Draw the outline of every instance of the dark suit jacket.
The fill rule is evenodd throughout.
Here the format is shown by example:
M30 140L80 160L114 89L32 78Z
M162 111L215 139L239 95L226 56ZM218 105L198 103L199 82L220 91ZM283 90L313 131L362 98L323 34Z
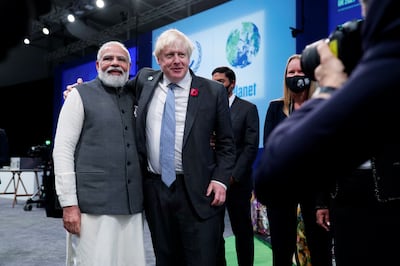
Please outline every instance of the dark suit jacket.
M287 117L283 110L284 103L283 99L275 99L277 100L272 100L269 104L266 115L265 120L264 127L263 144L265 147L265 144L269 136L275 127L282 121Z
M241 183L242 186L247 187L251 191L253 184L251 176L252 174L252 166L258 152L259 138L259 119L257 107L253 104L236 96L230 109L235 142L236 146L236 163L232 175L235 179L235 181Z
M0 167L4 166L5 165L9 165L10 162L8 161L10 160L9 155L9 148L8 139L6 133L7 132L3 129L0 129Z
M399 103L400 95L400 11L396 6L397 0L372 0L367 16L363 25L362 38L364 53L359 63L341 89L333 94L330 100L323 100L313 99L308 101L288 118L281 122L271 134L255 174L255 190L259 199L268 193L272 183L274 188L280 187L282 193L292 193L286 184L297 184L314 185L313 182L320 181L326 182L328 178L332 178L349 171L374 156L390 152L390 157L385 161L395 167L392 173L398 176L388 181L387 187L399 187L398 165L400 164L400 132L398 124L400 113Z
M220 83L211 80L195 76L191 71L192 79L191 88L198 88L198 96L189 96L183 141L182 154L182 161L186 188L189 196L196 211L201 218L206 218L211 216L222 210L223 206L217 207L211 207L211 203L213 199L213 195L206 197L206 191L209 184L212 179L221 182L229 188L229 179L231 175L235 160L235 150L232 127L226 90ZM137 73L136 77L127 84L135 89L138 100L137 117L136 123L137 127L137 144L139 155L145 176L147 169L147 162L146 139L145 134L147 110L151 99L159 81L162 79L163 75L161 71L156 71L149 68L144 68ZM216 134L216 146L214 150L210 145L210 138L214 131Z

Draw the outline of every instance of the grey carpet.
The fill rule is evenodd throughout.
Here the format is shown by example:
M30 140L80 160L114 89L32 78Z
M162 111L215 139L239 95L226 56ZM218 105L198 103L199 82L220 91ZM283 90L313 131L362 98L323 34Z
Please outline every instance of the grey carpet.
M65 238L66 234L63 226L61 218L46 217L46 212L44 208L38 208L35 203L31 211L25 211L24 208L26 200L20 198L14 208L12 208L12 200L4 197L0 197L0 266L65 266L65 253L66 247ZM148 229L146 224L145 229L145 243L147 266L155 265L154 255Z
M61 218L46 217L46 212L44 208L39 208L34 203L31 211L24 211L25 202L27 198L19 198L17 204L12 209L12 199L0 196L0 266L65 266L65 232ZM146 223L145 230L145 243L147 266L155 266L155 261L149 231ZM232 235L228 215L225 216L225 237Z

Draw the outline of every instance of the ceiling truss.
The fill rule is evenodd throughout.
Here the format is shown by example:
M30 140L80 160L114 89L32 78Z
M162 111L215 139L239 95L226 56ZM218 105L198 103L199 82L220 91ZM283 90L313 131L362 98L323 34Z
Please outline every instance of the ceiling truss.
M140 4L146 5L147 9L146 11L131 15L126 17L126 20L99 31L84 40L79 40L48 53L47 60L50 61L56 61L70 55L76 54L81 52L88 47L97 46L104 42L113 38L117 38L120 40L124 41L137 36L131 36L133 31L134 31L133 35L143 31L148 25L166 17L171 21L175 21L183 18L192 15L191 6L202 2L202 0L175 0L165 1L161 4L154 6L145 1L139 0ZM62 22L61 16L62 15L60 10L48 15L47 19ZM134 10L138 10L134 7L129 7ZM182 12L185 15L182 17ZM37 29L40 26L36 25ZM177 12L181 12L178 15Z

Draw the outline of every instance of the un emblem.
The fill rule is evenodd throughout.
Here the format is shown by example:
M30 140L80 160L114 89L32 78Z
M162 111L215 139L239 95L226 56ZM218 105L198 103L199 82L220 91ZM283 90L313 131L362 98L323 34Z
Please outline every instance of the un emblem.
M191 56L190 62L189 66L191 70L192 69L194 73L196 73L200 66L202 58L202 51L201 44L197 41L195 41L196 50L195 48Z

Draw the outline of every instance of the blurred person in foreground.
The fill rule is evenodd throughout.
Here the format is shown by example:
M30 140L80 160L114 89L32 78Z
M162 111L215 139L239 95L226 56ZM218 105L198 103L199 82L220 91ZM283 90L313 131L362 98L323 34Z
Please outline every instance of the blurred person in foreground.
M267 215L270 227L270 232L274 266L292 266L293 256L295 253L298 261L302 259L296 251L296 244L299 240L298 215L298 205L300 209L300 213L304 226L304 233L307 245L310 252L310 257L312 265L317 266L327 266L332 265L331 246L332 241L329 232L319 226L316 222L316 199L319 188L314 186L308 187L297 187L290 195L283 193L278 189L271 187L272 192L267 195L263 195L260 198L267 208ZM299 54L294 54L288 58L283 78L283 97L271 101L268 107L264 127L264 147L269 141L269 137L274 128L284 120L298 110L313 94L316 86L315 82L305 75L301 67ZM288 182L287 187L293 187L292 183ZM295 172L295 176L299 175Z
M395 265L399 263L398 252L400 248L400 166L400 129L396 123L400 116L398 101L400 94L398 79L400 75L400 11L396 0L361 0L365 20L362 26L362 57L349 77L344 71L344 65L333 55L325 41L321 41L316 44L320 57L320 64L315 70L315 75L320 87L314 96L290 117L281 123L271 134L262 156L262 166L258 168L255 174L255 189L259 197L267 195L270 187L279 188L282 193L292 193L284 186L288 181L300 186L304 184L346 182L346 175L351 173L366 161L371 160L372 173L369 179L359 182L368 182L370 186L363 186L356 201L344 201L341 206L349 209L341 215L337 214L334 229L336 265ZM343 227L336 226L339 219ZM293 178L295 173L302 178Z
M55 137L53 155L57 196L63 209L63 219L64 227L67 231L67 265L97 266L124 265L145 265L144 241L142 176L135 141L135 99L132 92L124 86L128 79L131 60L129 52L121 42L111 41L102 45L98 51L96 65L98 76L94 80L80 84L69 92L60 112Z
M137 143L144 179L145 212L152 238L157 265L192 266L216 265L216 258L222 232L223 214L225 206L226 192L229 187L235 160L235 146L226 90L221 83L195 75L189 68L190 59L194 46L191 40L183 33L175 29L167 29L157 38L153 54L161 70L143 68L127 84L136 94L138 100L137 117ZM159 147L166 132L162 127L162 119L168 95L174 94L174 101L168 101L175 104L175 133L174 148L169 159L164 161L164 154ZM173 164L174 181L170 183L163 182L164 176L163 165L169 162ZM215 148L210 143L210 139L215 134Z
M236 146L236 157L235 164L230 181L230 186L227 191L226 202L226 206L235 240L236 253L239 266L249 266L254 264L254 235L251 217L251 202L253 186L252 173L252 167L258 151L259 141L259 120L258 111L256 105L238 97L233 93L236 83L236 76L234 71L228 67L223 66L215 68L212 72L212 79L222 83L226 89L228 95L230 110L230 115L232 123L234 138ZM226 265L224 239L222 233L219 252L217 257L218 265Z

